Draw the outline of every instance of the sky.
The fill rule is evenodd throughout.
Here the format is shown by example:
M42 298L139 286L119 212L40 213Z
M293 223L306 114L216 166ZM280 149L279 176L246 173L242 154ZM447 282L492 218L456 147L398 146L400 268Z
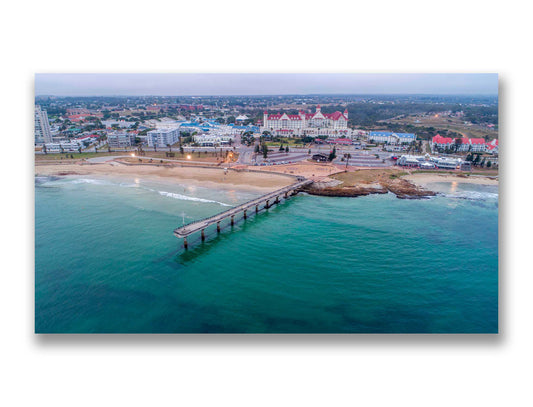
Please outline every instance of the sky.
M368 74L346 73L336 74L292 73L288 74L278 73L225 74L193 73L130 73L126 74L112 73L61 73L56 74L44 73L35 75L35 95L74 96L196 96L219 95L263 95L304 94L431 94L498 95L498 74L479 74L473 73L435 74Z

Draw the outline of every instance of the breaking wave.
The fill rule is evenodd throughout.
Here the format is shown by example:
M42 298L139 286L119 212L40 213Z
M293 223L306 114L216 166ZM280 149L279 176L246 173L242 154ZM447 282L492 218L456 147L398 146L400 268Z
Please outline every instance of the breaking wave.
M224 206L232 207L230 206L233 206L222 202L200 198L192 197L175 193L168 192L164 191L157 191L159 194L165 196L181 200L186 200L199 202L208 203L215 203Z
M494 200L498 200L499 194L491 192L467 191L461 191L463 192L451 193L443 193L442 195L448 198L463 199L467 200L480 201Z

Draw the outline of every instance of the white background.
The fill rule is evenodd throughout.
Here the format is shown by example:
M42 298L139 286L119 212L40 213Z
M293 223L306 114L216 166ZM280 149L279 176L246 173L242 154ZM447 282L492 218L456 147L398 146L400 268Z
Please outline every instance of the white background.
M531 225L529 168L531 128L531 43L530 14L516 1L378 1L358 3L350 1L210 1L181 3L177 1L104 1L78 2L50 1L9 3L2 6L1 39L1 70L2 264L0 287L2 340L0 401L2 405L90 406L101 405L365 405L447 406L452 405L532 405L531 385L532 307ZM33 334L33 167L32 148L33 76L35 72L496 72L500 74L501 148L500 261L500 334L489 336L256 336L38 336Z

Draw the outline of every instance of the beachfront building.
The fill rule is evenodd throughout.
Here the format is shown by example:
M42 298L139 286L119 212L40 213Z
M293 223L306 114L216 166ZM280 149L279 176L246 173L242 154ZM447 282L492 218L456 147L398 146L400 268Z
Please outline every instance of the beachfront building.
M387 145L398 145L412 144L416 139L416 135L411 133L398 133L379 131L373 131L368 134L368 140L372 143L383 143Z
M482 138L471 138L470 140L469 138L471 149L466 151L477 152L485 152L486 150L486 143L484 139Z
M263 125L260 132L268 131L275 136L291 137L294 136L306 136L315 137L319 136L338 137L351 137L351 131L348 127L348 111L346 110L342 113L338 111L330 114L321 112L321 106L317 105L315 113L306 113L302 111L294 115L290 115L286 113L270 114L265 110L263 117Z
M135 134L126 132L112 132L107 134L107 138L108 144L110 148L121 148L128 147L132 146L135 142Z
M454 143L454 139L447 137L443 137L439 135L441 134L437 134L437 135L433 137L430 144L431 144L432 151L435 151L439 149L444 150L451 147Z
M147 141L149 147L165 147L168 145L173 145L179 141L180 133L180 128L174 128L162 128L150 131L147 134Z
M495 139L485 144L485 151L490 153L493 154L498 154L498 150L499 146L498 139Z
M453 170L459 168L463 162L461 159L444 158L438 157L440 158L432 158L432 160L437 168L442 169L448 169Z
M47 153L56 153L75 152L79 152L83 146L81 142L77 141L67 141L63 141L54 143L46 143L44 144L46 148Z
M485 152L490 150L492 148L489 147L490 143L486 143L483 138L470 138L464 137L460 139L454 139L447 137L443 137L438 134L433 137L430 143L431 145L432 151L443 151L447 149L459 152L469 152L480 153ZM495 144L497 147L497 139Z
M397 161L397 165L405 167L419 167L421 163L426 162L425 157L421 156L406 155L402 155Z
M46 111L41 109L41 106L37 105L35 107L35 141L41 143L52 143L52 136L49 123L48 116Z

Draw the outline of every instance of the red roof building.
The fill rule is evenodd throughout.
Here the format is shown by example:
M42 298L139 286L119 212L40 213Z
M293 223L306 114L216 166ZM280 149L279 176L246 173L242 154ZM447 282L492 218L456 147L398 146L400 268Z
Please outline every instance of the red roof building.
M315 113L308 113L301 111L297 114L289 114L285 113L269 114L265 110L263 117L263 131L270 131L276 134L294 133L296 135L309 135L313 136L320 135L325 135L330 136L341 133L343 134L347 133L348 113L346 109L344 113L337 111L333 113L322 113L320 105L317 105Z

